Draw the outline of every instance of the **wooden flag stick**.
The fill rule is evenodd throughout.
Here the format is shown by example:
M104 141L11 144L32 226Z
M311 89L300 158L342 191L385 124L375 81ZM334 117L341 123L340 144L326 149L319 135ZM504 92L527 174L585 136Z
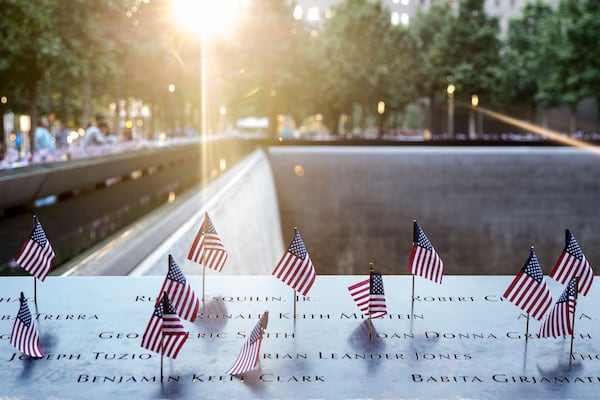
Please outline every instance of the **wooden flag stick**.
M418 241L418 226L416 220L413 220L413 247ZM415 275L416 274L412 273L412 293L411 298L413 306L414 306L415 286ZM411 269L410 267L409 265L409 269Z
M571 332L570 352L569 365L571 365L571 362L573 358L573 352L574 334L574 330L575 318L577 303L578 293L578 289L579 277L575 277L575 301L572 319Z
M203 264L202 282L202 302L206 301L205 300L205 274L206 266L204 265Z
M371 307L371 303L370 298L372 289L371 286L371 276L374 270L373 265L373 263L369 263L369 291L368 316L369 320L368 322L369 326L368 327L369 339L371 339L372 335L372 326Z
M163 367L164 349L164 343L162 343L161 346L161 352L160 369L160 378L161 384L163 381Z
M527 342L529 333L528 334L529 328L529 324L530 314L528 313L527 312L526 325L525 339Z
M295 289L294 290L294 294L293 311L293 315L294 321L296 318L296 313L297 293Z
M168 303L167 296L166 292L163 292L163 294L161 304L162 309L161 324L161 351L160 374L160 379L161 385L163 382L163 371L164 347L164 316L165 312L168 312Z

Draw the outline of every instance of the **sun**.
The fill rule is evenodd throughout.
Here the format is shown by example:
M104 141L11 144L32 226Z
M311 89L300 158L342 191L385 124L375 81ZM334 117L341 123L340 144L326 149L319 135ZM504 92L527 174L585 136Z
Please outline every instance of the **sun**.
M228 31L233 24L237 12L238 4L238 0L221 0L217 1L199 0L173 0L173 11L175 16L188 28L193 31L203 35L209 35L216 32Z

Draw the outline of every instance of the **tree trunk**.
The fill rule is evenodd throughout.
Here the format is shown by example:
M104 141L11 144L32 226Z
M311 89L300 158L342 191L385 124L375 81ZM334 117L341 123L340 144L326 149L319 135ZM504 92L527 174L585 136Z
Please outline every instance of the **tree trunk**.
M365 134L366 130L366 120L367 106L363 104L361 107L360 122L360 132L361 136L363 136Z
M576 129L576 106L571 106L573 107L569 107L569 114L570 112L569 119L569 134L574 134Z
M268 129L268 136L272 138L277 138L277 125L278 123L277 118L277 114L275 110L275 106L273 104L270 114L268 118L269 122Z
M339 134L339 128L340 114L338 113L332 113L331 117L331 121L330 126L331 124L330 133L333 135L337 137Z
M91 80L88 75L82 80L82 116L81 125L85 128L91 120L92 114L92 87Z
M37 106L37 84L33 81L29 89L30 122L29 139L30 149L30 153L33 154L35 150L34 135L36 125L39 118L39 114Z
M4 122L4 116L5 110L4 106L1 102L0 105L0 136L1 134L0 143L0 160L2 160L3 159L7 149L6 135L5 131Z

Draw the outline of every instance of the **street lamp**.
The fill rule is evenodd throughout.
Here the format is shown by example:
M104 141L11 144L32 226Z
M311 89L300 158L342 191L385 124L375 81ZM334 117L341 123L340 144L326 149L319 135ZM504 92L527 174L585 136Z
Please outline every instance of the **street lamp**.
M380 120L379 127L378 137L381 138L383 137L383 118L385 111L385 102L383 101L379 101L377 105L377 111L380 116Z
M469 111L469 138L471 139L475 139L477 135L476 122L475 118L476 110L475 112L477 105L478 107L479 100L478 96L475 94L471 96L471 106L472 106Z
M225 106L221 106L219 109L220 121L219 131L221 132L225 132L226 124L226 119L227 109Z
M454 95L456 88L454 84L450 83L447 87L448 103L448 133L450 137L454 137Z
M169 84L168 87L169 94L167 104L167 125L168 123L167 130L167 136L175 133L176 121L176 115L175 117L176 112L175 107L176 109L176 102L173 94L176 88L174 84Z

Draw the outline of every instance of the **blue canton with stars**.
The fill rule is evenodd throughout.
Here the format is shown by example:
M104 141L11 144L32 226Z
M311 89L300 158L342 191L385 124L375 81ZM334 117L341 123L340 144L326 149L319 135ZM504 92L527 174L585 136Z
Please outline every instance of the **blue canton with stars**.
M557 303L566 302L570 297L573 298L576 296L576 290L577 284L576 279L572 279L569 283L567 287L563 292L557 301Z
M538 283L541 283L543 278L543 274L535 252L531 251L531 253L525 265L523 266L522 271L528 275Z
M155 307L155 309L153 315L159 318L163 318L163 311L164 305L162 301ZM167 314L175 314L177 313L175 309L168 299L168 297L166 297L168 308Z
M384 289L383 285L382 276L380 273L371 273L370 282L370 294L377 295L384 295Z
M307 255L307 251L298 231L296 231L294 238L291 244L290 245L288 252L292 253L295 256L303 260L305 259Z
M433 248L430 242L426 236L424 232L420 226L418 226L418 234L417 245L431 251Z
M574 237L570 232L569 234L569 238L568 243L565 249L568 253L579 260L583 260L583 253L581 249L576 241Z
M172 256L170 256L169 259L169 270L167 276L167 278L182 284L185 284L186 282L185 276L184 276L179 267Z
M39 221L36 216L35 221L35 223L34 228L31 234L31 239L37 243L40 247L44 247L48 241L45 233Z
M207 231L204 233L211 233L216 234L216 230L213 224L211 219L209 217L207 220Z
M31 314L28 307L27 308L26 302L22 300L21 303L17 318L21 320L23 324L27 326L28 327L30 327L32 320Z

